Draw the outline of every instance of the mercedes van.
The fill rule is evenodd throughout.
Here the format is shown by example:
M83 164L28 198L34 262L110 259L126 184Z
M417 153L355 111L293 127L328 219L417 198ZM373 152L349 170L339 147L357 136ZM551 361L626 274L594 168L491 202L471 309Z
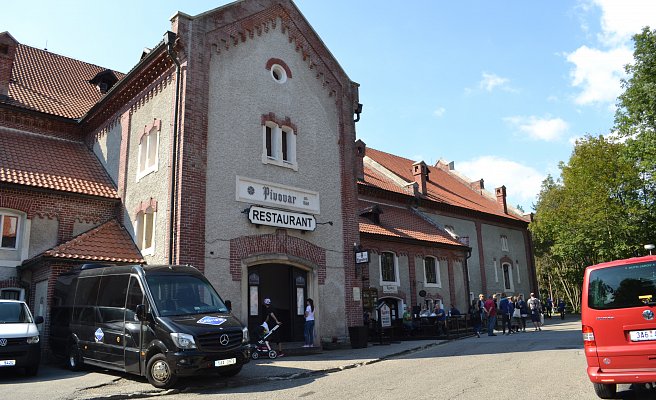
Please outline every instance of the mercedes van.
M34 318L25 302L16 300L0 300L0 368L11 367L24 368L27 375L33 376L38 373L41 352L39 331L37 325L43 323L43 317L39 316Z
M650 383L656 382L656 322L654 318L656 310L656 255L608 262L588 267L585 271L582 292L582 332L587 365L587 373L598 396L605 399L614 398L616 394L617 384Z
M249 361L250 351L248 330L230 313L219 295L200 271L190 266L113 266L89 264L59 276L54 291L50 323L50 347L54 355L64 357L69 368L75 371L86 364L145 376L154 387L167 388L173 386L178 378L208 372L216 372L225 376L234 376Z

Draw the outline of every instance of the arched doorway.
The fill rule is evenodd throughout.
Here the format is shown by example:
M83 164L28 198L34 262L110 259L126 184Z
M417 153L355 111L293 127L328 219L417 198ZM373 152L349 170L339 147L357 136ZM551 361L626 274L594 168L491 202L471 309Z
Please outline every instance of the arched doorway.
M303 331L304 327L304 306L307 295L307 271L290 265L282 264L260 264L248 268L248 325L249 331L254 333L250 336L252 341L258 340L257 334L259 325L263 322L262 309L262 304L265 298L271 299L273 309L277 317L282 323L279 329L281 342L304 341Z

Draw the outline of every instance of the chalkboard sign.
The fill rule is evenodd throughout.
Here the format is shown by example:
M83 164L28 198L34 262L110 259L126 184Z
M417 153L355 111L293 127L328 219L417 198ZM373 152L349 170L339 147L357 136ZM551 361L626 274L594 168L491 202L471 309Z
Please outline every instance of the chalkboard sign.
M382 328L387 328L391 327L391 312L390 308L386 303L382 303L379 307L380 323Z

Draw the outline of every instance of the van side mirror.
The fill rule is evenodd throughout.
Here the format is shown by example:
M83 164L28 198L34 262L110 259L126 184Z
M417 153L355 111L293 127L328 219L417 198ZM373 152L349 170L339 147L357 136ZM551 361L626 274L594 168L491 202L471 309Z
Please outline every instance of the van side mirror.
M42 324L44 321L44 320L43 316L36 316L35 319L34 323L38 325L38 324Z
M139 321L147 321L146 308L144 304L140 304L136 306L136 313L135 313Z

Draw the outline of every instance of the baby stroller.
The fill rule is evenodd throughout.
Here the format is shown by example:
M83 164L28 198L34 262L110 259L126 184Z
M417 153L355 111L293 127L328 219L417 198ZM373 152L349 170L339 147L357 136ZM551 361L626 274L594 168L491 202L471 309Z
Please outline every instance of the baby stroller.
M258 359L261 356L267 355L271 359L275 359L278 355L276 350L272 349L267 339L269 337L279 328L279 325L276 325L268 331L265 326L261 326L261 337L258 341L251 353L251 358L254 360Z

